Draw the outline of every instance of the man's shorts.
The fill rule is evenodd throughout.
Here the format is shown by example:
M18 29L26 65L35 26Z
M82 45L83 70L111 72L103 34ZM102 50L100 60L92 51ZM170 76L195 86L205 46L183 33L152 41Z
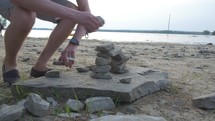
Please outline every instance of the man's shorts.
M5 18L8 19L9 19L10 15L10 9L15 5L9 0L0 0L0 15ZM52 23L56 23L61 19L56 17L55 17L42 14L43 13L37 13L37 18L47 21L54 22ZM69 1L67 0L50 0L61 5L65 6L69 4Z

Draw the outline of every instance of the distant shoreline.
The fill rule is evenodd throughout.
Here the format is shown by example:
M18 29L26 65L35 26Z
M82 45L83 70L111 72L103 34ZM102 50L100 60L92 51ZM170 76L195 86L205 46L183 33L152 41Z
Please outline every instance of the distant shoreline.
M170 31L166 30L120 30L104 29L99 29L98 32L120 32L135 33L152 33L167 34L184 34L199 35L204 35L203 32L187 31L180 31L168 30ZM31 30L53 30L50 28L34 28Z

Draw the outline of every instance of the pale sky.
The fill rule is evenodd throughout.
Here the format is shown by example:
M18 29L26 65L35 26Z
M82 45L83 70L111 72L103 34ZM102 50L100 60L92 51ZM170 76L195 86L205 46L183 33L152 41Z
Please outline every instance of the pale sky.
M171 15L170 30L191 31L202 31L204 30L215 31L215 0L89 0L91 10L94 15L103 17L107 23L100 29L114 29L149 30L167 30L168 24L169 15ZM34 27L51 28L55 26L52 24L48 24L39 20L38 19ZM76 1L72 0L70 1Z

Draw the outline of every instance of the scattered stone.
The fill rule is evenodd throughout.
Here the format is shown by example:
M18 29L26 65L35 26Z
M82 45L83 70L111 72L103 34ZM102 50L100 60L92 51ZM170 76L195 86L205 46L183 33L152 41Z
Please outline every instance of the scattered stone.
M79 67L75 69L80 73L84 73L89 71L91 70L87 67Z
M193 101L193 105L199 108L206 109L210 109L208 110L215 109L215 93L211 93L213 94L204 95L199 97L193 98L192 103Z
M133 78L123 78L125 79L120 79L119 81L124 84L130 84L132 79Z
M0 95L0 104L6 103L7 98Z
M48 102L52 105L50 106L56 107L58 104L56 100L55 102L55 99L51 97L48 97L46 98L47 102Z
M108 115L110 116L105 116L95 119L89 120L92 121L167 121L162 117L156 117L145 115Z
M30 60L30 58L28 57L26 58L22 58L21 62L26 62Z
M49 109L49 103L41 98L38 94L30 93L26 99L26 101L24 105L26 109L27 110L31 113L36 116L41 117L47 114Z
M55 61L54 60L53 65L57 65L64 66L65 64L61 61Z
M115 108L115 105L113 101L110 97L90 97L92 98L88 98L85 102L86 106L88 112L91 113L97 112L99 111L110 110Z
M61 76L61 72L58 70L51 70L47 72L46 72L45 76L49 78L60 78Z
M23 107L19 105L8 106L4 105L6 106L2 106L2 108L0 110L0 121L12 121L19 120L22 115L23 115L24 111Z
M84 106L84 104L78 100L73 99L69 99L66 104L69 108L71 111L81 112L79 111L83 110Z
M77 119L75 118L83 116L79 113L76 113L73 112L69 113L63 113L57 114L58 116L66 118L72 118Z

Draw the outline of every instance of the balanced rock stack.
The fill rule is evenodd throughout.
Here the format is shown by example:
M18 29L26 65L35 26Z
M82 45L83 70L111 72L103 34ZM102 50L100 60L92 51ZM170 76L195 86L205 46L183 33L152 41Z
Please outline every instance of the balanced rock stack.
M109 72L120 74L127 72L129 70L126 67L126 63L130 58L130 56L128 56L123 53L121 48L119 47L116 48L113 43L108 43L103 45L97 46L95 50L98 51L97 56L95 63L96 64L93 69L93 73L92 71L91 76L92 78L107 79L111 79L112 77L110 73Z
M102 45L101 46L97 46L96 51L98 51L95 63L96 64L93 68L93 73L92 71L91 76L92 78L105 79L111 79L112 77L110 73L109 73L111 69L110 62L111 62L111 58L107 53L112 50L114 49L114 44L112 43L108 44Z
M112 74L113 73L120 74L126 73L128 70L126 66L127 61L131 58L129 55L125 55L121 50L120 48L120 53L117 54L113 56L111 56L112 60L110 64L112 68L111 69Z

